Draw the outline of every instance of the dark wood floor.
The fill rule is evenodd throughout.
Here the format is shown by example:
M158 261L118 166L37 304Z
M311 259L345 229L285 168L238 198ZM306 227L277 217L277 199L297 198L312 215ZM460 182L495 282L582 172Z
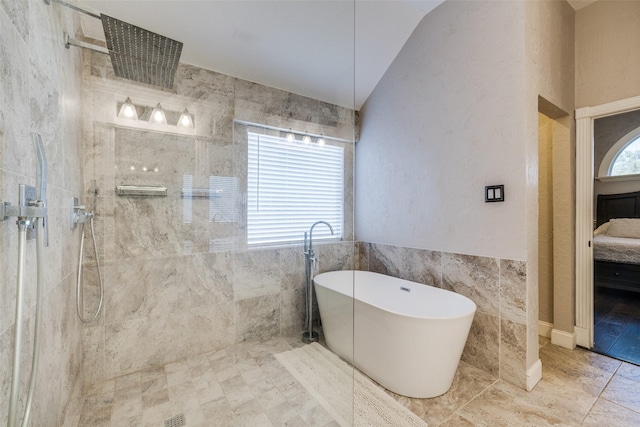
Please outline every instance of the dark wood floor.
M621 360L640 365L640 293L601 288L596 287L594 298L594 322L595 326L594 333L594 346L593 351Z

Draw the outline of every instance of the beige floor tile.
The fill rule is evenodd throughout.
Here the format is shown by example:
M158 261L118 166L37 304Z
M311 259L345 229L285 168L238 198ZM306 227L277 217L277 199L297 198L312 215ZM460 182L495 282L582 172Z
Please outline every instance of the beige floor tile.
M458 414L473 423L478 425L495 427L532 426L575 426L575 423L567 422L563 417L549 414L546 408L530 404L515 397L493 386L492 386L460 410Z
M567 387L563 379L552 376L548 376L543 373L543 378L530 393L526 391L503 381L498 381L493 387L508 393L515 397L518 403L524 404L543 409L547 415L551 416L569 423L577 424L581 421L591 408L597 398L586 392L580 388Z
M476 425L476 424L457 414L455 414L449 418L444 422L438 425L438 427L472 427Z
M234 426L253 426L257 427L261 426L268 427L274 426L271 421L258 401L254 399L246 402L233 409L234 421Z
M294 425L296 424L292 424L293 420L300 420L301 422L300 426L305 424L299 416L294 405L287 401L286 401L281 404L277 406L267 410L267 414L269 418L274 426Z
M141 372L141 390L143 394L148 393L153 393L167 388L167 379L164 367L160 367L154 368Z
M287 401L287 400L284 396L277 388L273 387L267 390L257 388L253 387L252 390L254 395L263 408L266 410L276 407L281 404Z
M448 418L463 406L484 391L488 387L495 382L495 378L489 374L464 362L461 362L455 376L451 387L448 392L441 396L428 399L414 399L389 393L393 396L402 404L425 421L430 425L437 425Z
M227 400L231 408L234 409L248 402L253 400L255 398L253 394L249 388L246 385L242 388L236 389L232 391L225 394Z
M111 424L112 427L139 427L142 423L141 419L141 415L135 415L137 416L132 416L125 419L112 419Z
M616 374L606 387L601 396L602 398L632 410L636 412L640 412L640 382L635 381Z
M221 398L216 400L207 402L201 405L200 409L202 410L205 420L210 421L212 426L223 426L227 427L233 425L233 413L230 406L225 398Z
M640 366L634 365L629 363L623 362L622 364L616 373L616 375L640 382Z
M124 400L114 402L111 417L112 423L115 421L122 421L130 419L134 417L141 417L142 411L142 396L140 396Z
M539 336L539 348L541 348L550 343L550 338L541 336Z
M172 410L175 414L182 413L198 409L200 407L200 403L197 396L195 392L186 394L176 394L172 396L170 391L169 400Z
M612 377L620 365L621 362L602 355L578 348L574 350L570 350L553 345L548 345L540 349L540 357L542 361L543 369L543 376L553 376L562 381L566 387L582 390L594 396L598 396Z
M93 384L89 385L86 389L86 397L100 395L109 394L113 394L115 390L115 380L111 379L97 384Z
M115 390L126 388L135 387L139 387L141 383L141 372L137 372L125 375L115 378Z
M196 389L196 394L201 405L207 402L216 400L224 396L224 392L218 382L213 383L206 383L209 384Z
M317 403L314 405L306 408L302 411L298 413L302 419L307 425L312 426L323 426L329 423L334 420L330 413Z
M262 343L242 343L228 348L127 375L88 387L84 406L78 425L95 427L128 425L162 427L164 420L184 412L188 427L283 426L336 426L330 415L288 371L274 358L274 354L299 346L299 337L283 339L275 339ZM502 381L498 381L488 373L461 362L451 389L445 395L431 399L411 399L388 392L402 404L427 421L431 427L512 426L579 425L582 420L586 426L640 426L640 414L630 409L640 410L640 399L635 397L640 389L640 367L579 349L571 351L541 341L540 355L543 362L543 380L529 393Z
M195 393L196 389L193 384L191 379L178 383L168 388L169 394L169 399L175 399L182 395L186 395Z
M587 416L582 424L583 426L594 427L614 426L617 427L635 427L640 426L640 414L603 399L598 399L593 408Z
M200 425L206 421L203 410L199 408L194 410L190 411L184 413L185 419L185 423L186 421L185 427L194 427Z
M169 401L157 405L145 408L143 408L142 415L142 422L144 425L151 424L160 425L167 419L173 417L173 411L171 405Z
M148 408L157 406L169 402L169 392L166 388L152 393L146 393L142 395L142 400L143 410Z

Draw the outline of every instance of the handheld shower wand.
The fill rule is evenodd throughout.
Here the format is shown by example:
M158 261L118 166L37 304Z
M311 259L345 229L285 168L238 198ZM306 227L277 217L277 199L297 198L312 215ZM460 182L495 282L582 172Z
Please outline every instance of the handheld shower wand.
M71 229L75 229L79 222L81 226L80 246L78 258L78 264L76 288L76 309L78 317L82 323L89 323L95 320L98 316L102 308L104 300L104 285L100 265L100 261L95 234L94 222L97 198L98 191L96 181L92 179L92 208L90 212L85 205L78 205L78 198L73 198L72 203L71 224ZM93 243L94 256L98 275L100 294L100 299L96 310L91 317L84 318L84 302L82 286L83 269L85 226L88 220L91 228L91 236Z
M37 158L36 181L36 196L37 200L43 202L42 207L46 209L46 198L47 176L48 170L46 156L41 136L37 133L32 133L32 139ZM49 247L48 219L46 215L42 219L44 231L44 246Z
M13 216L17 217L18 233L18 265L17 274L13 364L7 423L7 427L15 427L18 423L17 412L20 393L21 355L23 335L23 310L26 243L28 232L35 228L37 264L36 310L35 315L30 379L23 419L21 425L24 427L28 425L33 401L40 353L40 332L42 308L44 273L44 245L46 238L46 183L47 169L45 152L40 135L33 133L32 139L37 159L36 179L38 189L20 183L19 190L19 204L15 207L5 202L1 203L2 213L0 219L3 220Z

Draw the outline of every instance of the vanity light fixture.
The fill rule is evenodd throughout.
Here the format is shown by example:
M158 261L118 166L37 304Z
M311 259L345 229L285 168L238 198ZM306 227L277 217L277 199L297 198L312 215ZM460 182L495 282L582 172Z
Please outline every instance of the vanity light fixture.
M158 103L151 113L150 120L149 118L150 123L162 125L167 125L167 121L165 113L162 108L160 103Z
M118 118L128 119L133 120L138 120L138 117L136 109L128 96L125 101L122 105L118 114Z
M193 128L194 126L193 119L191 115L188 111L186 107L180 116L180 117L177 124L178 127L187 128Z

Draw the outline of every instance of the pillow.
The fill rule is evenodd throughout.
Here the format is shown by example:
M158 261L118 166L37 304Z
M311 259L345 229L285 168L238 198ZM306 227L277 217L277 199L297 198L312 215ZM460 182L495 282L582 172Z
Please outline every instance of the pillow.
M606 222L602 224L594 231L594 236L601 235L607 235L607 232L610 226L610 222Z
M610 225L607 231L607 236L615 237L619 237L632 238L640 239L640 218L622 218L618 219L610 219Z

